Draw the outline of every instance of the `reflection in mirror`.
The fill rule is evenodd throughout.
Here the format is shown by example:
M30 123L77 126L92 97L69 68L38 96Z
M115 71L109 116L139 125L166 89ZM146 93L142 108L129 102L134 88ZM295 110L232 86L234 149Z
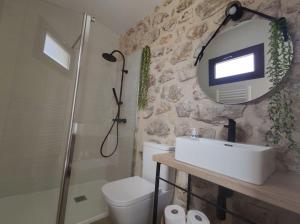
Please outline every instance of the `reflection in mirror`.
M210 98L219 103L228 104L234 104L245 103L257 99L269 92L272 85L270 78L266 75L266 71L270 58L269 53L270 22L262 19L253 19L239 24L224 31L217 36L206 49L205 53L197 68L198 78L201 88Z
M228 58L224 61L216 63L215 66L215 78L218 79L229 77L236 76L247 73L254 72L254 55L255 54L252 53L244 55L234 58ZM231 69L234 68L236 69Z

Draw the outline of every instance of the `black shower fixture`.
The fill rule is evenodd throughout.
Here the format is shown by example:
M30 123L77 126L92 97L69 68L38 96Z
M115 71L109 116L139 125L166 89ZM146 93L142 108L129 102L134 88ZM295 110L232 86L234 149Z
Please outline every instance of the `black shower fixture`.
M125 64L126 62L124 54L120 51L119 50L115 50L110 53L103 53L102 56L104 59L110 62L117 62L117 58L113 54L117 53L121 55L123 64L122 65L121 78L121 82L119 96L117 96L116 88L112 88L113 94L117 107L117 113L114 119L112 120L113 122L107 134L101 144L100 151L101 156L106 158L110 157L115 154L116 151L118 146L119 136L119 124L122 123L126 123L128 119L122 118L120 118L121 106L123 104L122 99L124 77L124 74L128 74L128 70L125 70ZM116 133L117 137L115 146L113 151L110 153L106 155L103 151L104 145L112 131L112 130L116 124Z
M108 53L103 53L102 56L104 59L110 62L116 62L117 60L115 56L112 55L114 54Z
M244 13L245 12L249 12L257 15L265 19L272 21L277 21L283 34L285 42L289 40L287 22L285 17L278 18L267 15L258 11L253 10L243 6L242 5L239 1L234 1L230 3L229 3L225 11L225 18L221 24L214 33L208 41L202 48L199 54L198 55L194 65L196 66L201 60L204 54L205 50L210 43L216 36L217 34L223 26L227 24L230 20L237 21L241 19Z
M126 62L124 54L120 51L119 50L115 50L110 53L103 53L102 56L104 59L110 62L116 62L117 60L117 58L113 55L116 53L120 54L123 60L123 66L122 73L123 71L126 75L128 72L128 70L125 70L125 62Z

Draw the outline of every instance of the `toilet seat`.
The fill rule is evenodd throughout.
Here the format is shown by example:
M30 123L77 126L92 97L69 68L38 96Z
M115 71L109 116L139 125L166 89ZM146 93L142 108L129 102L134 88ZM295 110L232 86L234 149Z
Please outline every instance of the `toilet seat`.
M131 177L119 180L105 184L102 188L102 190L103 194L107 201L111 203L113 205L118 207L122 207L129 206L137 202L153 197L155 186L150 182L140 177L136 176L132 177Z

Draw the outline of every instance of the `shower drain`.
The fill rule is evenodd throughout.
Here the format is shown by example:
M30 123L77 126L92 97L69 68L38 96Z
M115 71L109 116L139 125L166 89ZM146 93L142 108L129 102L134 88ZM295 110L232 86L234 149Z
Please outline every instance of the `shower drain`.
M82 195L80 196L74 197L74 201L77 203L84 201L88 200L86 199L88 198L84 195Z

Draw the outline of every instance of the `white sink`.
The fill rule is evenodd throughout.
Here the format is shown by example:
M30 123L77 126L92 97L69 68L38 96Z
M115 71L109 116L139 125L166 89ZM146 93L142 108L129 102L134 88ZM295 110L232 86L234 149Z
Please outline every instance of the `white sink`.
M253 145L234 143L223 141L200 138L193 139L190 137L180 137L176 139L175 159L189 164L215 172L254 184L260 185L275 171L275 153L273 149L269 147Z

